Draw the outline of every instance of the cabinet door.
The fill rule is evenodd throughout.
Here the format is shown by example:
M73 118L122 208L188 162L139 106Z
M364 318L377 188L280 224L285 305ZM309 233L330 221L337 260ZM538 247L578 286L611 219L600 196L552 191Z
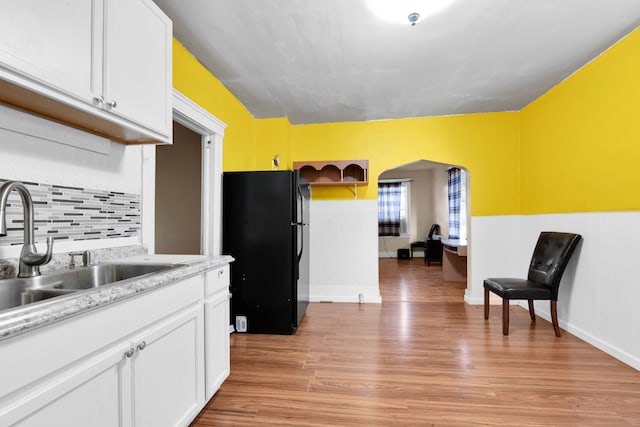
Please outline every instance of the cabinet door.
M205 359L206 381L206 397L208 401L219 388L225 379L229 376L230 370L229 315L229 295L226 290L218 296L213 298L205 303Z
M130 395L126 387L121 387L128 382L128 370L124 368L129 362L124 354L129 347L128 342L115 346L105 351L77 363L73 367L42 381L24 395L16 396L12 402L0 408L0 425L5 426L37 427L55 425L70 427L110 427L123 425L130 413Z
M151 0L106 0L105 16L104 95L105 107L113 113L166 135L171 135L171 90L172 86L171 71L172 23Z
M170 426L187 425L198 413L204 402L204 374L203 314L202 305L199 304L173 315L164 321L145 331L134 341L137 351L133 358L133 365L134 426Z
M102 48L101 44L102 22L101 10L102 0L22 0L3 3L0 15L0 66L34 82L51 86L70 95L91 102L95 94L101 94L101 76Z

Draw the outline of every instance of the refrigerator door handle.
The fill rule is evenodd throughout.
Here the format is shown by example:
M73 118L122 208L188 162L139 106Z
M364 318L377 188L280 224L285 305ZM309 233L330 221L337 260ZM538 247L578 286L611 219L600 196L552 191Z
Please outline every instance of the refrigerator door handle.
M300 262L304 249L304 234L303 230L304 222L304 197L301 190L298 185L296 188L298 194L300 206L300 216L298 224L297 224L300 228L300 251L298 255L298 263Z
M300 246L299 250L297 254L297 258L298 262L300 262L304 248L304 236L303 231L302 229L305 224L302 222L291 222L290 226L300 227L299 233L300 241Z

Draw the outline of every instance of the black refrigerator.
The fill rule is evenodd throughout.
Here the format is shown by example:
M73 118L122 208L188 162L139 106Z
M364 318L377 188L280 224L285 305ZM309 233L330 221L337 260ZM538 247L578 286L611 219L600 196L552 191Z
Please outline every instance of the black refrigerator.
M231 264L231 321L238 332L273 334L294 334L304 316L309 300L309 211L310 187L306 180L300 177L297 171L224 172L223 177L222 249L224 254L232 255L236 260Z

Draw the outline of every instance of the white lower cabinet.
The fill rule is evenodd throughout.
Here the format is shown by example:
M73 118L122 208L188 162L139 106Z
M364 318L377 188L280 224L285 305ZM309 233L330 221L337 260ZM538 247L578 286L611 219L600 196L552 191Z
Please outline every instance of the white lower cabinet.
M50 425L63 425L67 427L82 427L86 426L107 427L132 424L126 422L128 411L131 405L124 401L120 386L123 381L123 369L126 364L123 354L127 346L125 342L84 361L49 380L38 384L19 400L8 407L2 408L0 415L0 426L11 426L38 427Z
M210 400L230 373L229 330L229 291L225 291L209 299L205 302L206 342L205 352L206 360L206 399Z
M135 404L133 408L134 426L186 426L198 413L204 403L203 314L201 305L182 313L143 333L135 340L129 351L134 351L130 364L132 381L130 383Z
M199 275L104 308L0 343L0 378L7 379L0 387L0 426L63 426L68 427L105 426L142 427L187 426L205 405L205 384L204 275ZM222 302L216 306L216 321L228 322L220 317L225 309ZM228 335L225 343L228 352ZM225 337L217 336L223 343Z
M229 295L230 273L229 266L227 265L218 269L207 272L205 276L205 341L206 399L210 400L230 373L230 345L229 330L230 318Z

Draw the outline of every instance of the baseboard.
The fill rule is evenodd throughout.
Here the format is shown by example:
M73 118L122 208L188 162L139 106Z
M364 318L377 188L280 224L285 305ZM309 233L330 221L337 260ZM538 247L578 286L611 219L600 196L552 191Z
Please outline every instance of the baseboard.
M310 302L320 302L343 303L360 303L358 294L354 296L338 295L321 295L323 296L316 295L309 298ZM381 304L382 300L380 296L373 296L365 295L363 303L368 303Z
M466 304L473 305L483 305L484 303L484 297L482 297L476 298L471 296L468 289L466 290L465 291L464 300Z
M566 331L595 347L637 370L640 370L640 359L629 353L619 348L588 333L582 329L575 326L559 318L559 326ZM465 293L464 299L467 304L474 305L484 305L484 298L473 298ZM551 319L550 312L541 310L536 306L536 315L551 323ZM528 303L519 300L517 301L511 301L511 305L517 305L528 311Z
M393 253L379 252L378 257L379 258L397 258L397 253ZM414 253L414 257L412 258L417 258L421 259L425 257L424 256L422 252L415 251Z
M484 305L484 295L483 295L479 297L473 297L470 295L471 293L469 289L466 289L465 292L464 299L465 303L469 304L470 305ZM509 305L522 305L516 300L511 300ZM500 304L496 304L495 301L493 303L489 302L493 306L501 306L501 302ZM494 294L493 297L497 297Z
M331 296L327 296L319 297L309 297L309 302L334 302L339 304L344 303L358 303L360 302L357 295L355 298L351 297L339 296ZM379 298L366 298L362 304L382 304L382 298L378 297Z
M575 326L561 319L558 322L561 328L584 341L601 350L624 363L640 371L640 359L629 353L619 348L588 333L582 329ZM536 315L546 320L551 323L551 319L550 312L541 310L536 307ZM520 302L519 305L524 309L528 311L528 307L525 302Z

